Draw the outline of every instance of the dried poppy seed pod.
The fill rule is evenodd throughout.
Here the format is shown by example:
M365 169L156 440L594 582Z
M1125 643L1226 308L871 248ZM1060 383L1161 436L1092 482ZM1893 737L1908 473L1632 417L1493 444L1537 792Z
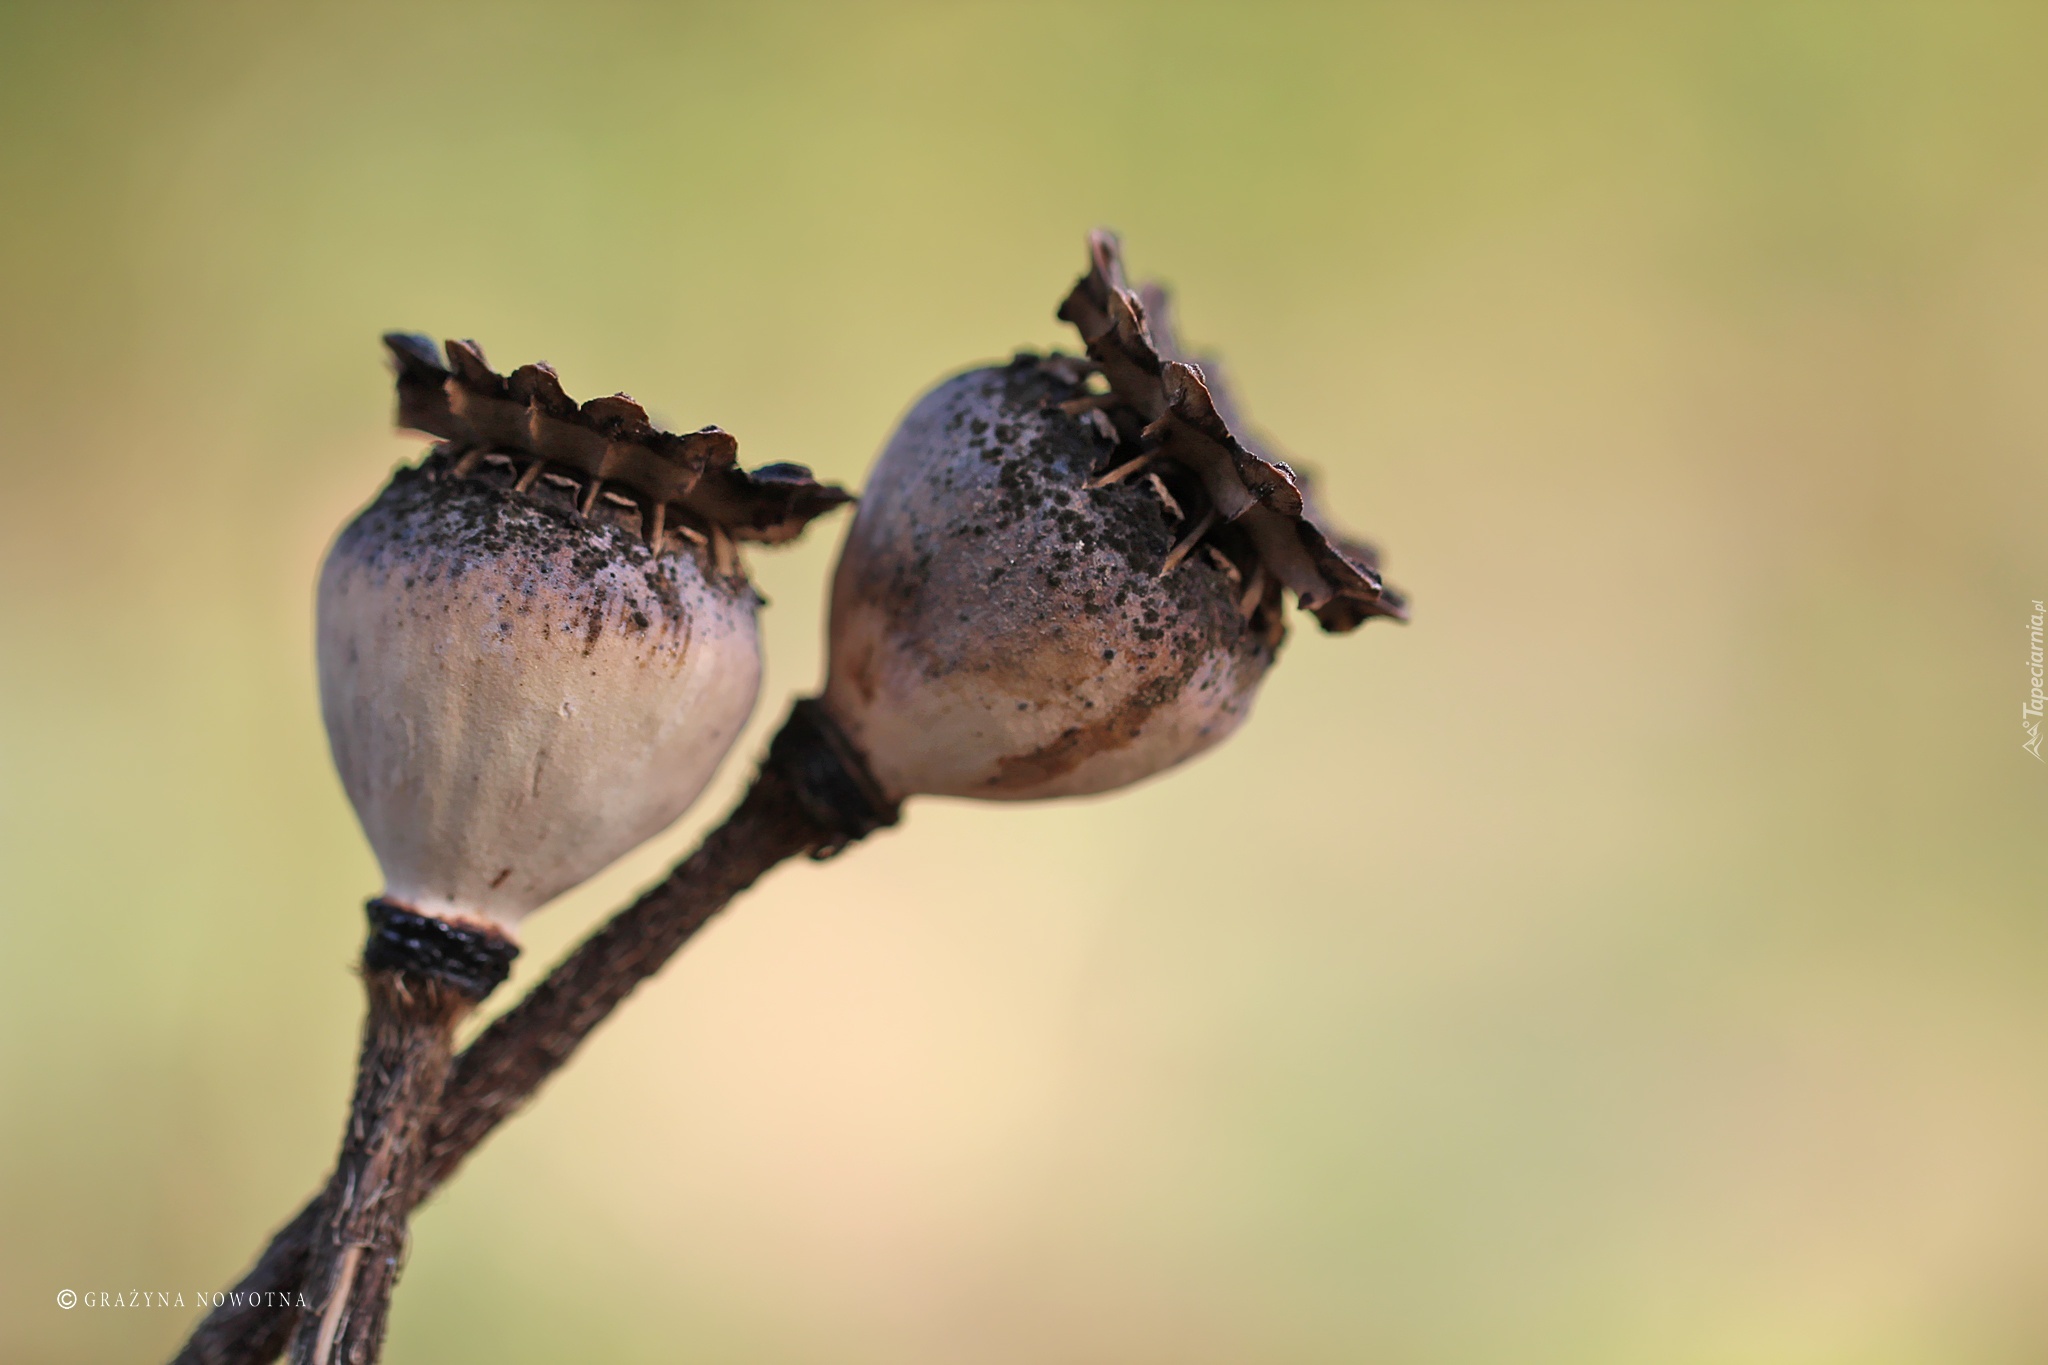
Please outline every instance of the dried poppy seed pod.
M1373 616L1406 617L1401 597L1381 583L1373 550L1330 533L1313 513L1301 475L1251 442L1210 373L1183 359L1164 325L1164 294L1146 300L1124 286L1113 236L1091 238L1091 267L1059 310L1087 342L1090 360L1028 357L951 378L920 400L897 428L874 469L835 576L825 708L892 800L918 793L1023 800L1107 791L1139 780L1213 747L1240 724L1284 636L1282 589L1291 589L1328 630L1347 631Z
M1238 611L1236 588L1207 554L1162 573L1176 547L1175 524L1155 491L1142 481L1087 488L1115 447L1092 423L1058 408L1084 393L1060 368L1024 357L1010 366L969 371L928 393L902 421L872 473L835 579L825 708L867 758L876 780L897 800L913 793L1015 799L1083 794L1124 786L1217 743L1236 727L1273 656L1273 643Z
M682 436L660 431L623 395L576 405L544 365L497 376L471 343L449 342L447 367L423 337L386 337L398 367L399 423L443 438L419 467L402 470L338 538L322 571L318 600L318 656L323 710L336 763L386 879L384 900L426 916L509 930L526 914L591 876L674 821L697 797L751 713L761 680L756 608L734 541L787 539L847 495L814 482L800 465L739 471L734 440L714 427Z

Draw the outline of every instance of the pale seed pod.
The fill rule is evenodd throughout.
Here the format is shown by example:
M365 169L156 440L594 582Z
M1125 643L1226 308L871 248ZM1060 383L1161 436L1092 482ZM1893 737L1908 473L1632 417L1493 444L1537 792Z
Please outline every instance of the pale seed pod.
M504 930L672 823L698 796L751 713L760 684L757 599L738 556L737 540L783 541L847 496L787 464L745 474L735 464L736 442L715 427L681 436L660 431L623 395L576 405L544 365L496 376L471 343L449 342L445 368L426 339L393 335L402 424L443 438L417 468L403 469L338 538L322 570L318 599L318 657L323 710L335 761L386 879L383 901L441 920Z
M1402 598L1382 583L1372 549L1332 534L1313 513L1302 476L1255 445L1233 417L1213 373L1182 358L1164 323L1164 293L1147 302L1124 286L1114 237L1091 237L1091 267L1059 311L1081 331L1091 359L1021 355L1009 365L973 370L944 382L916 403L891 437L871 475L834 579L824 710L857 750L889 800L922 793L1006 800L1082 795L1126 786L1209 749L1241 724L1285 634L1282 588L1291 589L1328 631L1348 631L1374 615L1406 619Z

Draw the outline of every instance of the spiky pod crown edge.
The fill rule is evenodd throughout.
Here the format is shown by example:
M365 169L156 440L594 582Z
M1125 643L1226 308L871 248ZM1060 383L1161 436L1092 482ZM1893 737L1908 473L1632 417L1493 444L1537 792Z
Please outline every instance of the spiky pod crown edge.
M1256 551L1259 569L1293 592L1327 632L1348 632L1375 615L1406 621L1406 599L1382 580L1375 548L1331 530L1315 507L1307 479L1287 463L1264 452L1245 430L1215 372L1184 357L1167 317L1167 294L1155 284L1137 292L1126 285L1116 235L1100 230L1090 234L1090 266L1060 306L1057 317L1075 326L1110 390L1092 403L1140 453L1111 472L1114 477L1159 457L1174 460L1198 475L1212 505L1205 519L1241 528Z
M737 440L714 425L681 435L654 427L643 407L623 393L578 403L566 394L553 368L543 363L523 365L506 376L492 371L474 341L448 340L444 364L431 338L394 332L383 337L396 369L399 425L446 440L459 475L488 455L508 456L523 464L518 487L527 487L550 466L570 471L586 485L580 506L587 516L603 496L638 508L644 538L658 550L670 529L693 541L711 540L725 560L723 538L774 544L793 539L814 518L853 499L843 488L818 482L804 465L778 462L748 472L737 465Z

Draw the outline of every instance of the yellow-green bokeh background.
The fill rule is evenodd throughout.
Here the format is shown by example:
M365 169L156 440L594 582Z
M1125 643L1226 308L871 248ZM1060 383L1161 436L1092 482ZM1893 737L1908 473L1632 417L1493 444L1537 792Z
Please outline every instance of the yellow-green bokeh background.
M949 369L1062 337L1051 315L1098 222L1122 228L1135 269L1174 281L1192 337L1226 350L1247 401L1415 596L1414 626L1295 637L1242 736L1181 774L1111 799L1038 808L919 803L904 826L830 865L780 870L629 1006L419 1221L388 1360L1163 1365L1492 1362L1966 1365L2048 1358L2048 772L2020 751L2028 603L2048 593L2048 10L1927 4L1213 6L7 5L0 15L0 1356L9 1362L146 1360L169 1353L191 1311L58 1309L57 1291L217 1288L321 1175L342 1113L360 1000L349 968L376 873L326 759L310 659L310 585L327 537L419 443L393 435L376 334L394 325L479 338L497 361L551 360L578 395L625 388L676 424L724 424L752 462L794 459L855 482L905 403ZM517 987L715 818L783 700L816 679L821 595L840 525L754 563L767 595L768 693L729 774L684 825L537 920Z

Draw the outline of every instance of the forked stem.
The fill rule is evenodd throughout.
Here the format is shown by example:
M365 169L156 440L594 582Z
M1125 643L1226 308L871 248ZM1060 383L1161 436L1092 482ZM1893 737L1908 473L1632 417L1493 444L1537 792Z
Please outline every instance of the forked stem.
M774 866L800 853L823 858L897 819L897 811L866 773L865 764L813 701L797 702L749 790L731 814L667 877L585 940L516 1006L497 1019L452 1062L405 1198L388 1198L382 1208L397 1215L398 1237L366 1248L355 1279L359 1296L368 1277L390 1275L380 1289L386 1300L404 1247L404 1216L454 1174L468 1154L523 1105L638 984L654 974L717 912ZM317 1196L277 1233L249 1272L195 1330L172 1365L268 1365L296 1333L316 1346L323 1308L332 1301L303 1287L320 1283L314 1264L319 1231L342 1221L326 1210L345 1183L346 1163ZM365 1365L375 1360L375 1345L357 1360L341 1350L372 1339L339 1329L333 1360Z

